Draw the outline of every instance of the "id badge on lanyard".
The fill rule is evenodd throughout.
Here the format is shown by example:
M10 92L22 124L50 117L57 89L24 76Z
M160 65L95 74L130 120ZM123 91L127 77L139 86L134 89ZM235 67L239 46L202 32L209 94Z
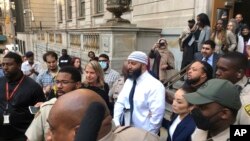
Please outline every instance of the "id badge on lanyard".
M3 125L7 125L10 124L10 116L9 107L10 109L9 104L10 100L12 99L15 93L19 87L22 82L24 78L24 76L23 76L17 85L12 92L13 93L9 93L9 86L7 82L6 85L6 100L7 102L5 110L3 114Z
M3 125L9 125L10 124L10 120L9 119L10 115L8 111L9 107L8 104L10 103L7 103L6 106L6 108L3 114Z

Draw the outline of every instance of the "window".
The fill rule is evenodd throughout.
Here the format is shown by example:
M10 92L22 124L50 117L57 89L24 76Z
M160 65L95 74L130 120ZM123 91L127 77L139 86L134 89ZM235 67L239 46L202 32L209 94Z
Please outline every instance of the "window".
M4 16L3 15L1 7L0 8L0 17Z
M79 17L85 17L85 0L79 0L79 5L78 3L79 7Z
M61 22L62 22L63 18L62 11L63 13L62 9L63 11L62 6L62 0L58 0L58 21Z
M95 0L95 14L99 14L104 12L104 4L103 0Z
M71 0L67 0L67 19L72 19L72 5Z

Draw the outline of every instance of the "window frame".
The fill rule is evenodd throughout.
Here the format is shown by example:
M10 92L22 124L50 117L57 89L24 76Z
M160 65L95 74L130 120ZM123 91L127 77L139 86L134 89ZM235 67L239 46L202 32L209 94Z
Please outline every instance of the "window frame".
M78 0L78 9L77 14L78 18L85 18L86 11L85 7L86 3L85 0Z
M66 14L67 20L72 20L73 16L73 15L72 11L73 13L72 9L73 11L72 7L73 9L72 5L72 1L70 0L66 0Z
M103 14L104 12L104 0L95 0L95 5L93 6L95 6L94 10L94 14Z
M61 0L58 0L58 21L60 24L63 20L63 5Z

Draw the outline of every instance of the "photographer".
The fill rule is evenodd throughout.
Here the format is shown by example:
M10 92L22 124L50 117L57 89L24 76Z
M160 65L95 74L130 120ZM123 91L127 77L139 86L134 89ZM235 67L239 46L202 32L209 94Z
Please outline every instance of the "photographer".
M164 83L170 76L173 69L174 71L175 66L175 62L174 55L169 51L167 47L168 47L168 43L167 42L164 38L160 38L154 45L150 52L149 53L149 58L154 59L154 62L151 70L156 77L162 82Z

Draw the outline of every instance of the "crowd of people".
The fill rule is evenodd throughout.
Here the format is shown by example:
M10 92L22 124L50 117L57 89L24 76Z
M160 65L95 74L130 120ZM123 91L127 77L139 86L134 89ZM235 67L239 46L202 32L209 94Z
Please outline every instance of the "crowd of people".
M163 38L158 39L149 52L135 51L129 54L122 67L121 74L115 70L111 68L111 60L107 54L100 54L97 58L92 50L88 54L89 59L86 65L82 67L81 58L69 56L66 49L62 49L62 53L60 57L53 51L48 51L42 56L46 66L45 71L39 62L34 61L34 53L30 51L25 53L25 62L17 53L9 52L4 55L2 62L2 72L0 72L0 114L0 140L7 141L78 141L82 140L115 141L126 140L155 141L159 140L160 128L166 128L168 134L167 141L184 141L207 140L220 141L229 139L229 129L232 124L241 125L250 124L250 82L249 78L250 42L250 29L243 21L242 14L237 14L235 18L228 21L218 19L215 27L211 29L209 19L206 14L202 13L197 16L196 22L194 19L188 21L188 28L181 33L179 40L180 49L183 53L183 59L181 68L187 68L185 77L179 79L185 83L172 95L167 94L165 86L176 71L174 54L168 49L168 41ZM171 104L172 112L170 119L165 118L166 103ZM30 113L29 106L39 107L38 111L34 116Z

